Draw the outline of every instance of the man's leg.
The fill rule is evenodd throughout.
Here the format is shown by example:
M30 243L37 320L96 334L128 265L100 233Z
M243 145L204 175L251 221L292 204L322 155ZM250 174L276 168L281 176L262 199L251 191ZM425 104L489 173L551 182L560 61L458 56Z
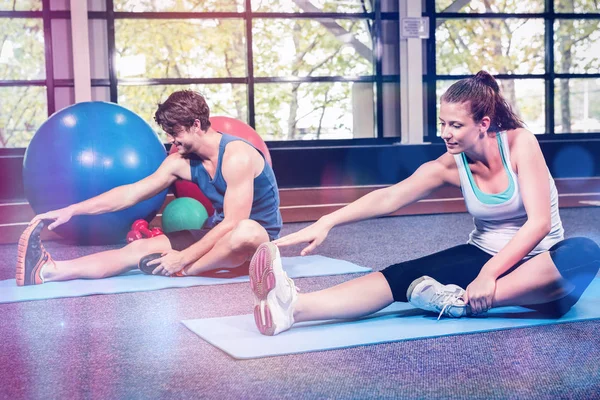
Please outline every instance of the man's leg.
M185 267L183 271L185 275L198 275L208 271L219 269L231 269L240 266L248 261L261 243L271 241L265 229L255 221L251 220L243 220L230 232L222 237L215 245L212 249L197 261L189 266Z
M170 241L163 235L151 238L135 241L120 249L102 252L75 259L62 261L56 261L51 258L41 243L40 236L43 226L41 221L26 229L19 242L19 252L17 266L17 285L29 285L52 281L63 281L81 278L86 279L94 279L117 275L129 270L136 268L140 258L150 253L162 252L171 249Z

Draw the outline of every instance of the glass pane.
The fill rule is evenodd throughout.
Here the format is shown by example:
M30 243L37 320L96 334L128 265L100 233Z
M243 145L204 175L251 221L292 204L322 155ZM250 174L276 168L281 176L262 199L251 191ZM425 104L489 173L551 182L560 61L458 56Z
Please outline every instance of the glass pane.
M246 85L241 84L237 85L227 84L213 85L166 85L144 86L124 86L122 85L118 87L118 103L123 106L135 112L139 115L146 121L158 132L160 137L166 142L166 136L162 130L158 127L154 121L154 115L158 103L165 101L168 96L174 91L188 89L198 91L204 95L210 108L210 115L226 115L247 122L247 92Z
M538 73L544 73L544 22L540 19L454 19L445 21L437 28L436 35L437 74L473 74L482 69L487 70L494 74L503 73L529 74Z
M90 19L88 22L90 57L90 61L91 79L109 79L109 66L108 43L108 34L107 21L104 19Z
M167 1L145 0L114 0L114 11L142 12L243 12L245 0L173 0Z
M501 88L501 93L514 110L523 120L527 129L536 134L541 134L545 133L545 84L543 80L533 79L525 79L515 80L511 79L509 80L497 80ZM439 102L442 95L455 81L437 81L437 107L436 124L439 113ZM440 137L439 125L436 135Z
M355 137L374 137L373 112L374 91L372 83L357 83L337 82L335 83L299 83L277 84L259 84L255 85L256 111L256 129L265 140L302 140L325 139L347 139Z
M196 78L241 77L246 76L246 49L244 21L240 19L206 20L137 20L125 19L116 21L117 74L119 78L141 77L146 78Z
M88 4L88 11L106 11L106 0L87 0Z
M41 19L1 19L0 38L0 80L26 80L45 79L45 63L43 23Z
M51 31L54 75L54 79L74 79L73 62L73 49L71 25L71 20L63 19L53 19L51 22Z
M42 10L42 0L0 0L0 11L38 11Z
M382 87L383 101L384 107L378 111L383 113L383 133L384 137L399 137L403 133L401 128L400 103L400 83L394 82L389 83L383 83Z
M70 8L70 1L68 0L50 0L50 9L53 11L60 11L69 10Z
M56 111L58 111L75 103L75 92L74 88L70 87L55 87L54 92L55 103L55 107Z
M47 118L47 106L46 87L28 86L30 87L0 87L0 148L9 147L26 147L34 134L39 127Z
M476 13L539 13L544 12L544 0L513 0L497 1L475 0L468 2L452 0L436 0L436 12L453 12Z
M370 34L369 20L334 20L330 19L308 20L256 19L253 23L253 48L255 75L264 77L299 76L348 76L371 75L373 71L373 65L372 42Z
M596 13L600 11L600 3L597 1L581 0L554 0L554 6L555 12L560 13Z
M110 88L108 87L99 86L95 87L93 85L91 89L92 93L92 101L101 101L110 102Z
M596 73L600 72L600 20L557 20L555 23L555 43L554 47L555 61L555 71L559 73Z
M600 79L560 79L555 81L555 133L577 133L600 132Z
M382 0L381 3L381 11L384 12L398 12L399 10L399 1L395 0ZM398 17L397 15L396 18Z
M400 73L399 68L400 63L399 54L399 45L400 41L399 36L399 21L382 21L382 73L385 75L397 75Z
M331 12L350 13L373 12L372 1L356 0L303 0L252 0L252 10L258 12L291 12L295 13L304 12Z

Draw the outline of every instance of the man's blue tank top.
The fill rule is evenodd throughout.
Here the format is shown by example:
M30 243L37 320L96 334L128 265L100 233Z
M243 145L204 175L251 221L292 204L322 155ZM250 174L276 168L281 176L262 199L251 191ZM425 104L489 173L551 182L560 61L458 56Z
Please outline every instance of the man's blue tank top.
M263 226L272 240L278 238L282 225L282 220L279 208L280 202L277 183L272 168L265 160L263 171L254 179L254 194L250 218ZM213 180L209 175L199 158L195 157L190 158L192 181L196 183L213 205L216 213L210 218L212 227L224 219L223 203L227 185L222 174L222 160L227 145L234 141L240 140L254 147L251 143L235 136L221 133L222 136L219 147L218 161ZM260 154L264 157L263 153L256 149Z

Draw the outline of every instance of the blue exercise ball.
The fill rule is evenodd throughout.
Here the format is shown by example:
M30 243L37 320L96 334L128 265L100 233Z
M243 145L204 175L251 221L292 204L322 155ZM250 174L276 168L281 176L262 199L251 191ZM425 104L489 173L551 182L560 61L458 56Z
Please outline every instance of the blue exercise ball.
M36 132L25 152L23 170L23 178L26 197L36 214L58 209L96 196L118 186L133 183L150 175L159 167L166 157L165 147L154 130L138 115L117 104L105 102L83 102L64 108L49 117ZM132 223L138 219L151 220L164 202L167 189L157 195L126 209L100 215L74 217L67 223L55 229L58 234L79 244L109 244L123 242Z

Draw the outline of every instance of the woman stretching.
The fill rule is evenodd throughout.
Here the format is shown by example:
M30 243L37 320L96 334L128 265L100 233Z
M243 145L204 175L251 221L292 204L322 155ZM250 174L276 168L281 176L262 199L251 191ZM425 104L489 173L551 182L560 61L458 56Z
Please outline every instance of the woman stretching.
M484 313L491 308L505 306L525 306L554 318L562 316L576 303L600 268L600 249L594 241L583 237L564 239L558 204L558 194L536 138L525 126L504 99L494 78L484 70L474 76L461 80L452 85L441 98L440 113L441 136L448 150L436 160L423 164L408 178L392 186L374 191L297 232L260 246L251 261L250 278L255 300L254 313L258 329L265 335L275 335L290 328L296 322L317 320L356 318L376 312L395 301L408 302L417 307L451 317L460 317ZM384 269L321 291L300 294L282 269L278 248L301 243L310 243L300 254L306 255L320 245L334 226L388 214L425 197L434 190L447 185L461 188L468 212L473 216L475 227L466 243L422 258L392 265Z

